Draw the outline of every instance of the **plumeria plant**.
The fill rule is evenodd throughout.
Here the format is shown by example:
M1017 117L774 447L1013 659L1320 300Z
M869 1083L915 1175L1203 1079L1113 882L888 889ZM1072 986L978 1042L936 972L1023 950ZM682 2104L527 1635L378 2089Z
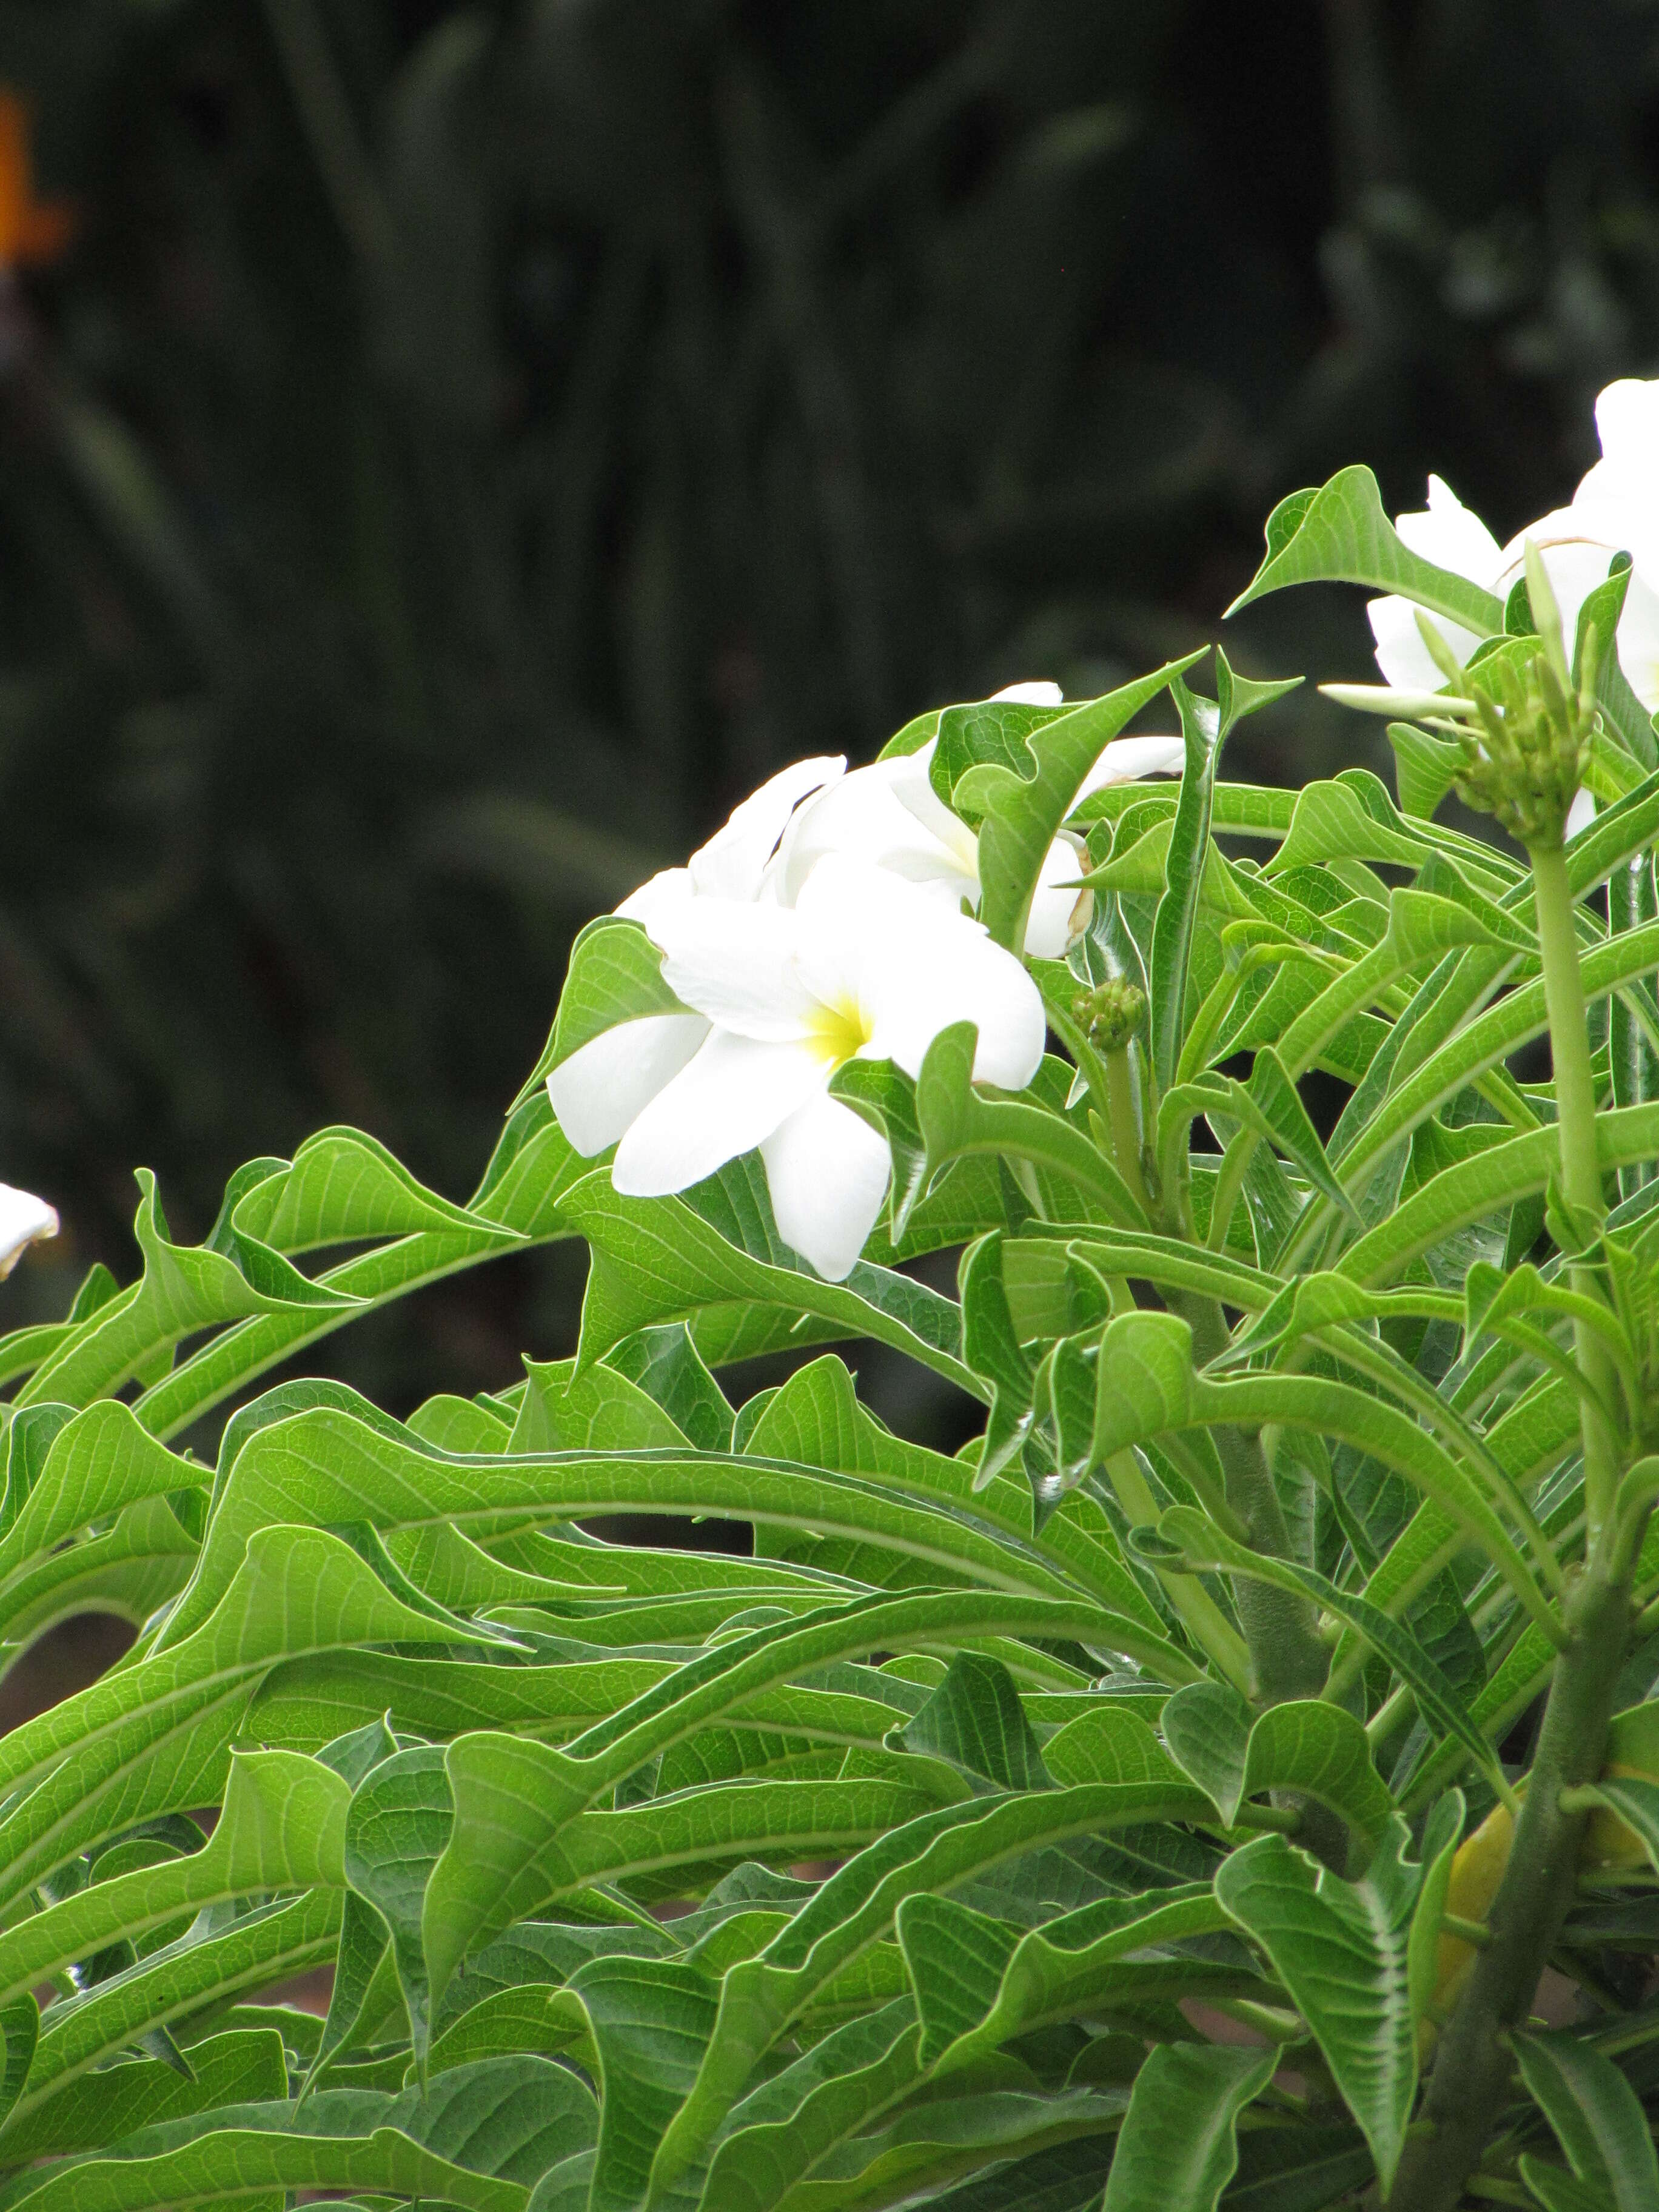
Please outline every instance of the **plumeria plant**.
M1600 410L1605 456L1571 505L1502 550L1443 487L1394 527L1363 467L1279 505L1247 602L1292 583L1368 586L1383 684L1340 695L1389 717L1398 796L1364 768L1292 793L1222 777L1230 733L1288 689L1197 653L1082 702L1040 684L920 716L868 767L811 759L765 784L704 848L582 933L548 1043L465 1205L427 1190L370 1135L338 1127L238 1171L203 1243L179 1244L144 1173L131 1282L93 1269L65 1319L1 1340L0 1645L8 1661L76 1613L125 1614L137 1640L106 1677L0 1741L0 2212L415 2203L504 2212L1311 2212L1330 2204L1649 2212L1659 2203L1659 386L1616 386ZM319 1338L444 1275L561 1237L589 1249L580 1343L473 1400L434 1395L404 1420L294 1366ZM981 1414L954 1457L896 1435L863 1403L846 1348L866 1340L920 1364ZM49 1206L0 1189L0 1265L57 1225ZM613 1515L679 1516L683 1544L623 1545L603 1533ZM1490 837L1437 818L1451 792L1492 819ZM321 2009L291 1998L312 1970L330 1970Z

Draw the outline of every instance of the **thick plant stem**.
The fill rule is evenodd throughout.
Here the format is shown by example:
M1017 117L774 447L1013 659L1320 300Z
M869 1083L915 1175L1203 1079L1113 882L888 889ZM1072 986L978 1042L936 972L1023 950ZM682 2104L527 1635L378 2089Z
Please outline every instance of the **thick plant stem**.
M1392 2202L1411 2212L1452 2212L1481 2156L1494 2116L1507 2100L1513 2060L1507 2037L1527 2019L1540 1977L1573 1899L1587 1812L1563 1808L1563 1794L1597 1777L1631 1623L1631 1557L1609 1528L1619 1472L1615 1439L1596 1404L1582 1399L1589 1564L1565 1611L1570 1643L1557 1662L1540 1738L1509 1859L1486 1923L1491 1936L1443 2035L1421 2114L1396 2178ZM1531 849L1557 1109L1562 1194L1569 1206L1599 1220L1604 1209L1595 1131L1595 1100L1570 887L1559 839ZM1618 1384L1610 1356L1595 1330L1576 1324L1576 1360L1611 1407ZM1601 1296L1592 1270L1574 1269L1575 1286L1594 1298Z
M1591 1071L1587 1019L1573 919L1573 905L1562 848L1559 842L1530 851L1551 1043L1560 1155L1561 1188L1570 1206L1601 1216L1603 1199L1595 1138L1595 1097ZM1607 1421L1595 1404L1582 1402L1588 1547L1592 1549L1612 1510L1618 1474L1616 1448ZM1618 1381L1610 1354L1592 1328L1575 1322L1575 1356L1579 1369L1610 1407L1617 1402ZM1589 1270L1574 1270L1574 1287L1595 1298L1601 1293Z
M1491 1944L1480 1954L1461 2001L1442 2039L1419 2122L1408 2142L1389 2202L1402 2212L1452 2212L1481 2156L1495 2117L1510 2100L1514 2060L1506 2039L1528 2016L1538 1981L1574 1897L1582 1838L1589 1814L1562 1810L1562 1792L1594 1780L1599 1771L1632 1613L1629 1581L1610 1581L1600 1559L1591 1564L1568 1607L1569 1647L1558 1662L1527 1790L1504 1874L1487 1919Z

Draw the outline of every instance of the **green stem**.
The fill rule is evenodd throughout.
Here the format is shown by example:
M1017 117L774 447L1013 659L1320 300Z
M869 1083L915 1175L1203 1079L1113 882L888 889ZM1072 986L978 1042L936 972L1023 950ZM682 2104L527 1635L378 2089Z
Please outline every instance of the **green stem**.
M1235 1606L1251 1657L1257 1702L1265 1705L1319 1695L1325 1684L1330 1654L1318 1634L1316 1611L1309 1600L1250 1577L1234 1579ZM1285 1559L1293 1557L1289 1532L1259 1433L1223 1423L1212 1432L1225 1480L1226 1503L1243 1528L1243 1540L1259 1553ZM1216 1300L1170 1290L1168 1303L1193 1328L1194 1356L1200 1368L1218 1355L1229 1340L1224 1317Z
M1248 1697L1253 1672L1249 1649L1195 1576L1158 1570L1158 1581L1193 1640L1212 1661L1224 1679ZM1124 1449L1106 1461L1104 1472L1132 1527L1155 1526L1158 1516L1158 1504L1132 1451Z
M1260 1138L1256 1130L1248 1128L1241 1130L1226 1149L1218 1174L1207 1240L1208 1249L1218 1252L1224 1249L1229 1226Z
M1142 1139L1127 1044L1104 1054L1111 1140L1118 1170L1132 1193L1150 1208L1142 1170Z
M1601 1217L1604 1200L1595 1136L1596 1100L1591 1068L1586 1008L1578 959L1573 900L1562 847L1559 842L1530 852L1553 1062L1563 1193L1570 1205ZM1591 1551L1613 1508L1618 1474L1616 1447L1609 1425L1595 1406L1582 1401L1588 1548ZM1574 1321L1575 1352L1578 1368L1609 1406L1618 1403L1618 1384L1612 1358L1595 1331L1581 1321ZM1574 1289L1599 1299L1601 1291L1592 1270L1573 1269Z
M1495 2116L1509 2103L1514 2061L1506 2039L1529 2015L1539 1980L1575 1896L1580 1848L1589 1814L1562 1793L1594 1780L1600 1770L1631 1618L1631 1585L1609 1579L1600 1556L1588 1568L1568 1610L1569 1647L1557 1662L1535 1756L1505 1871L1486 1923L1492 1940L1480 1955L1442 2040L1417 2129L1412 2131L1389 2202L1406 2212L1453 2212L1485 2148Z

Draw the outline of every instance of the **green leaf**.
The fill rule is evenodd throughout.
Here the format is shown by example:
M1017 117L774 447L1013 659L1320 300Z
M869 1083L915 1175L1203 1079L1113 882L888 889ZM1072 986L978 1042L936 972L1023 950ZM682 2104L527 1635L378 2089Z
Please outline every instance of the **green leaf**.
M1047 854L1095 760L1132 717L1201 655L1201 648L1105 696L1070 708L1030 731L1024 744L1034 774L1018 760L1012 769L989 766L971 772L972 805L982 816L979 830L979 869L982 889L981 918L994 940L1017 952L1023 948L1033 893Z
M1224 739L1236 724L1283 698L1299 687L1304 679L1297 678L1259 681L1236 674L1221 647L1216 647L1217 693L1221 735Z
M915 1084L892 1060L854 1059L836 1070L830 1081L830 1094L850 1106L888 1141L892 1169L889 1200L890 1236L896 1244L902 1241L929 1179L927 1147L916 1115Z
M1533 1618L1559 1643L1560 1632L1538 1586L1488 1499L1463 1467L1412 1419L1382 1400L1348 1385L1316 1376L1275 1373L1217 1382L1192 1370L1190 1329L1176 1316L1136 1312L1109 1322L1102 1340L1094 1444L1095 1461L1106 1463L1115 1452L1167 1433L1227 1422L1254 1429L1271 1421L1345 1439L1396 1471L1449 1512L1480 1546Z
M1208 854L1215 775L1223 736L1218 711L1212 702L1193 696L1177 676L1170 687L1180 714L1185 747L1185 763L1165 863L1165 886L1154 921L1149 969L1150 1009L1153 1043L1153 1074L1160 1094L1172 1088L1184 1036L1186 999L1194 941Z
M1519 2174L1546 2212L1619 2212L1614 2200L1604 2191L1577 2179L1565 2171L1528 2154L1523 2154L1518 2161Z
M847 1863L758 1956L727 1971L717 2025L695 2087L663 2139L653 2168L653 2190L660 2193L697 2160L767 2049L830 1978L849 1963L885 1928L906 1896L948 1889L975 1872L1004 1863L1053 1839L1190 1814L1205 1802L1195 1792L1156 1785L1091 1785L951 1808L915 1820Z
M563 1190L591 1170L562 1138L544 1091L514 1112L469 1208L470 1226L401 1236L325 1272L317 1285L328 1295L320 1304L268 1310L225 1328L143 1393L135 1407L143 1425L159 1437L175 1433L273 1365L349 1320L411 1290L534 1240L569 1234L557 1207Z
M553 1030L515 1105L520 1105L544 1083L547 1074L583 1046L620 1023L651 1015L684 1013L686 1010L661 977L661 953L638 921L611 914L590 921L574 939Z
M1636 2093L1617 2066L1582 2039L1562 2034L1547 2035L1516 2033L1511 2039L1526 2088L1546 2114L1578 2179L1608 2197L1620 2212L1647 2212L1659 2199L1659 2165L1645 2114Z
M1144 1211L1109 1160L1058 1114L1039 1105L985 1097L970 1081L977 1035L974 1024L963 1021L941 1030L928 1047L916 1085L916 1116L926 1146L926 1170L930 1181L953 1160L976 1154L994 1154L1031 1162L1048 1170L1086 1194L1108 1218L1131 1229L1146 1225Z
M21 2162L116 2144L142 2127L233 2104L274 2100L288 2093L287 2068L282 2038L273 2028L237 2029L214 2035L190 2045L190 2077L158 2058L133 2061L74 2081L6 2136L6 2155Z
M1346 2103L1365 2135L1386 2192L1399 2163L1418 2080L1417 2027L1408 1963L1411 1928L1425 1869L1405 1861L1409 1833L1397 1816L1386 1842L1359 1882L1346 1882L1274 1834L1237 1850L1217 1871L1216 1894L1234 1920L1263 1948L1311 2029Z
M514 1456L563 1452L687 1449L690 1440L659 1403L606 1360L579 1370L575 1359L538 1362L526 1358L527 1384L507 1448Z
M1617 555L1607 578L1592 589L1581 604L1577 623L1572 665L1575 683L1581 679L1585 650L1593 634L1595 641L1595 695L1605 724L1644 769L1659 767L1659 753L1651 718L1632 690L1622 668L1617 648L1617 629L1627 593L1632 568L1628 555Z
M580 2008L592 2035L601 2087L601 2119L588 2212L631 2212L646 2197L654 2149L672 2116L690 2089L714 2027L718 1998L718 1984L695 1967L670 1960L605 1959L580 1968L569 1984L569 2001Z
M867 2129L871 2122L912 2088L919 2079L919 2029L914 2003L905 1996L832 2033L739 2102L732 2112L714 2149L698 2200L702 2212L770 2212L834 2146Z
M1342 470L1318 490L1294 494L1275 508L1267 526L1267 557L1248 588L1227 611L1230 617L1265 595L1293 584L1325 580L1347 581L1401 595L1482 636L1502 633L1504 611L1497 598L1461 577L1435 566L1410 551L1388 520L1370 469L1357 465Z
M1245 1778L1253 1716L1242 1693L1222 1683L1206 1681L1188 1686L1169 1699L1159 1720L1164 1741L1179 1765L1213 1801L1224 1825L1232 1826L1245 1794Z
M29 2077L8 2125L19 2124L63 2086L153 2030L187 2018L206 2007L288 1980L332 1959L340 1923L340 1893L314 1889L289 1902L256 1909L220 1928L210 1917L183 1937L80 1996L58 2001L46 2017ZM0 2160L7 2155L7 2133L0 2129Z
M998 1790L1041 1790L1054 1787L1012 1677L1000 1662L972 1653L957 1653L951 1660L945 1679L918 1712L896 1733L893 1741L909 1751L943 1759Z
M1406 816L1426 821L1432 817L1455 781L1462 766L1462 748L1452 739L1437 737L1409 723L1389 722L1385 732L1395 756L1396 781L1401 808Z
M1108 2177L1103 2212L1213 2212L1237 2165L1237 2125L1239 2114L1266 2087L1279 2063L1277 2052L1174 2044L1155 2048L1137 2078Z
M280 1750L234 1753L222 1810L211 1838L190 1856L115 1876L77 1892L0 1934L0 2000L9 1999L122 1937L136 1938L179 1917L251 1892L314 1887L338 1889L344 1885L343 1850L349 1790L339 1777L316 1761Z
M991 1408L979 1456L976 1481L989 1485L1021 1449L1031 1431L1036 1364L1021 1342L1012 1312L1003 1272L1004 1239L994 1231L971 1245L963 1257L958 1276L964 1358L991 1388Z
M1224 2198L1225 2212L1320 2212L1374 2176L1369 2148L1357 2130L1346 2126L1292 2124L1255 2129L1239 2138L1239 2174Z
M647 1329L613 1348L606 1363L639 1385L701 1451L726 1451L731 1449L735 1413L682 1323Z
M1659 1872L1659 1783L1636 1776L1607 1774L1593 1788L1594 1797L1638 1837L1648 1854L1650 1863ZM1618 1753L1610 1751L1610 1759L1618 1758Z
M464 1737L450 1747L447 1760L457 1811L453 1837L429 1883L422 1923L428 1971L440 1995L465 1952L577 1881L579 1869L567 1831L582 1811L660 1753L799 1672L869 1652L1000 1633L1117 1640L1189 1678L1193 1669L1172 1648L1103 1610L1084 1604L963 1591L870 1599L821 1609L781 1633L769 1623L701 1656L562 1752L498 1734ZM587 1829L600 1852L617 1816L592 1816Z
M1199 1381L1194 1370L1191 1328L1176 1316L1150 1311L1122 1313L1108 1324L1101 1342L1093 1449L1096 1462L1103 1463L1130 1445L1193 1425L1198 1419Z
M1258 1048L1248 1085L1228 1084L1228 1102L1255 1133L1264 1136L1305 1176L1313 1188L1337 1205L1347 1209L1351 1202L1328 1164L1323 1145L1285 1067L1271 1046Z
M1273 879L1290 872L1336 861L1357 860L1419 868L1435 849L1427 827L1395 814L1381 784L1375 785L1384 806L1376 812L1364 802L1373 794L1348 771L1335 780L1307 784L1298 795L1291 830L1264 872Z
M264 1527L244 1544L244 1556L211 1619L180 1645L118 1669L75 1698L11 1732L0 1744L0 1786L21 1796L0 1825L0 1886L8 1896L18 1896L92 1838L136 1820L193 1807L218 1794L228 1769L228 1744L255 1681L279 1658L362 1642L472 1641L471 1631L435 1628L430 1614L403 1604L350 1546L322 1531ZM68 1755L88 1741L98 1746L95 1760Z
M345 1823L344 1875L353 1892L379 1914L389 1934L398 1984L409 2017L416 2066L423 2069L430 2033L429 1994L421 1934L422 1909L428 1876L449 1840L454 1814L441 1747L418 1747L379 1762L353 1795Z
M1193 1883L1129 1897L1104 1899L1024 1933L949 1898L914 1895L898 1907L897 1930L925 2027L923 2054L934 2080L981 2069L1002 2046L1085 2014L1096 2019L1118 2010L1131 2019L1146 2006L1187 1997L1209 2001L1268 1993L1272 1986L1236 1964L1173 1948L1230 1926L1208 1884Z
M145 1266L141 1280L100 1309L33 1376L19 1395L20 1403L55 1398L76 1404L112 1392L136 1376L151 1381L155 1362L182 1338L213 1324L260 1315L341 1317L361 1304L354 1295L310 1281L275 1250L254 1238L227 1231L222 1249L212 1240L190 1249L172 1243L152 1174L137 1170L142 1197L134 1227Z
M1304 1793L1338 1813L1367 1845L1380 1843L1395 1808L1391 1795L1375 1768L1363 1723L1346 1709L1319 1700L1292 1700L1273 1706L1257 1719L1251 1731L1242 1790L1246 1799L1285 1788Z
M777 1237L758 1167L739 1161L685 1198L628 1200L616 1193L606 1170L589 1175L562 1195L561 1210L593 1248L578 1362L587 1364L640 1329L675 1320L762 1317L768 1326L728 1357L802 1338L797 1331L803 1315L825 1325L817 1334L872 1338L893 1346L976 1396L981 1387L959 1357L959 1317L952 1303L910 1279L860 1261L843 1284L828 1284L799 1261Z
M1243 1802L1271 1790L1288 1789L1305 1793L1339 1814L1369 1845L1379 1842L1395 1808L1391 1796L1375 1768L1363 1725L1349 1711L1315 1699L1285 1702L1255 1717L1240 1693L1225 1685L1208 1681L1180 1690L1166 1703L1160 1723L1166 1743L1182 1768L1212 1798L1224 1825L1233 1826Z
M1405 1628L1363 1596L1345 1590L1314 1569L1255 1553L1227 1536L1194 1508L1176 1505L1164 1511L1157 1534L1172 1556L1194 1567L1214 1566L1263 1580L1314 1601L1352 1626L1413 1690L1425 1717L1438 1729L1455 1736L1483 1771L1495 1781L1500 1778L1493 1749L1442 1670Z

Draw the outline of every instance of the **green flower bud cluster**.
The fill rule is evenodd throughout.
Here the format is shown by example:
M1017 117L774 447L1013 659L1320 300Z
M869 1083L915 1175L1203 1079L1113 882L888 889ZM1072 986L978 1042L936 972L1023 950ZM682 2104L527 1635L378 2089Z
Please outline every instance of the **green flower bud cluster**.
M1435 693L1393 686L1322 685L1325 695L1359 709L1408 717L1454 743L1457 756L1452 780L1467 805L1493 815L1529 850L1559 847L1570 808L1585 780L1598 723L1595 690L1601 635L1593 624L1583 631L1576 672L1570 659L1560 611L1538 549L1528 540L1522 556L1534 634L1488 641L1466 665L1458 660L1441 630L1419 611L1416 617L1420 640L1449 687Z
M1460 797L1476 810L1492 813L1520 842L1528 847L1558 844L1571 804L1585 777L1595 725L1592 684L1564 685L1547 649L1517 639L1466 671L1462 679L1478 726L1465 723L1458 733L1464 757L1455 783Z
M1073 1014L1093 1046L1107 1054L1124 1048L1143 1024L1146 1003L1146 992L1126 978L1112 977L1074 999Z

